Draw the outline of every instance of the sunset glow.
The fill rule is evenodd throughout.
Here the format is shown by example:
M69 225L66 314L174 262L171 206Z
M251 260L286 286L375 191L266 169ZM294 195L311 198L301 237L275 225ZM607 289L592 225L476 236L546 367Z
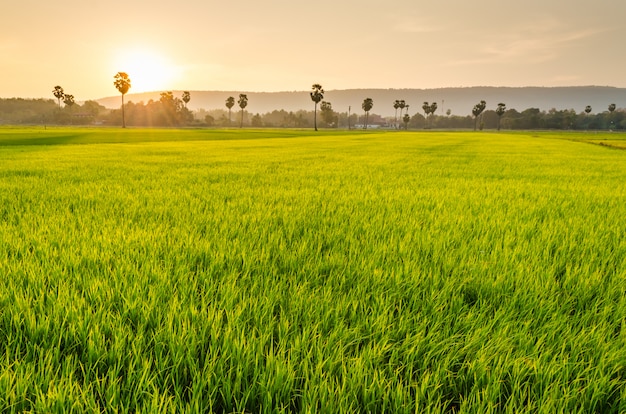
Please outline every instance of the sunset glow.
M129 76L132 84L131 91L136 93L172 89L172 83L176 81L177 77L177 69L167 59L155 52L148 49L135 49L122 52L115 62L115 68L120 68L114 70L126 72Z
M319 0L314 4L273 0L266 2L242 0L229 5L197 0L184 0L175 4L165 0L88 2L76 0L46 2L24 1L3 4L3 28L0 34L0 74L0 97L50 97L50 87L60 84L80 100L101 98L117 94L110 79L118 71L126 71L132 79L131 93L168 90L237 90L261 92L308 90L312 83L321 83L327 90L373 88L389 89L488 86L606 86L625 87L626 58L620 52L626 33L623 17L626 12L626 1L599 0L591 6L588 1L548 2L537 0L490 5L456 0L446 2L410 3L395 7L379 0L347 1ZM72 35L59 27L59 19L71 22ZM304 22L313 14L321 19L313 28Z

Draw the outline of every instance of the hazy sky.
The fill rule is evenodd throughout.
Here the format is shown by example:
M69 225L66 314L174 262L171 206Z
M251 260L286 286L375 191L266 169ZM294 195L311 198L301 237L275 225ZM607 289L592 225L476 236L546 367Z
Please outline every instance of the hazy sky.
M427 88L467 86L551 86L594 85L626 87L626 56L623 45L626 34L626 0L526 0L522 1L450 0L439 1L325 0L240 0L226 1L204 0L21 0L3 2L0 8L3 23L0 27L0 97L52 97L51 90L58 84L79 101L117 95L112 78L117 71L128 71L133 85L131 92L170 89L256 91L308 90L312 83L321 83L325 89L370 88Z

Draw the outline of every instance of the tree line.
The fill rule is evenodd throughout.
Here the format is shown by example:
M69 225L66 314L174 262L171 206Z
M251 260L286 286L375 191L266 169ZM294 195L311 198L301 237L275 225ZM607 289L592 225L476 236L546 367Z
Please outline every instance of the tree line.
M493 110L487 108L487 103L482 99L472 108L470 114L464 116L452 115L449 110L444 114L436 114L438 107L436 102L423 102L420 110L410 116L410 104L401 98L388 104L395 110L394 117L383 117L371 112L375 102L370 98L364 98L360 110L349 107L347 112L338 112L334 110L330 101L324 99L325 92L321 84L312 84L310 95L314 110L289 111L277 110L263 114L247 112L248 96L242 93L237 99L233 96L228 97L224 103L226 110L221 108L209 110L201 109L192 112L186 108L192 97L189 91L184 91L181 97L174 96L172 92L162 92L158 100L150 100L146 103L123 102L131 87L131 80L125 72L117 72L113 84L121 95L121 105L119 109L110 110L94 101L87 101L82 104L76 102L74 95L66 93L60 85L53 87L52 94L57 101L42 99L0 99L0 124L40 124L83 125L89 124L147 126L264 127L307 127L342 128L431 129L502 129L621 130L626 129L626 111L611 103L605 110L592 114L591 105L578 113L572 109L541 111L536 108L528 108L521 112L507 108L505 103L498 103ZM233 107L239 106L237 119L233 120Z

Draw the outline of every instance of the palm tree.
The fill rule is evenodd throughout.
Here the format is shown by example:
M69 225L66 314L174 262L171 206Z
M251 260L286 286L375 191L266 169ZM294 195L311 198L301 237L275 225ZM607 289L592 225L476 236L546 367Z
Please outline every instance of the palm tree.
M124 95L127 93L131 86L131 81L127 73L123 72L118 72L114 77L114 85L121 94L122 96L122 104L123 124L123 128L126 128L125 121L124 97Z
M474 120L474 131L476 131L477 125L477 120L478 118L486 108L486 103L483 99L477 104L475 105L472 111L472 113L475 119Z
M231 109L235 104L235 98L231 96L226 99L226 103L225 104L228 109L229 113L229 125L232 123L231 118Z
M362 108L365 112L366 115L365 120L365 129L367 129L368 121L368 115L373 106L373 100L370 98L366 98L363 102L362 104ZM405 101L400 101L403 102Z
M396 129L398 128L397 117L397 111L400 106L400 102L399 100L395 100L393 106L395 110L394 123L394 125Z
M586 114L588 114L592 111L592 107L589 105L588 104L585 108L585 110L584 110Z
M432 118L434 115L438 107L437 103L435 102L433 102L430 106L430 122L429 122L431 129L432 127Z
M405 100L400 100L399 103L400 112L400 116L402 119L402 114L405 107L407 107Z
M313 100L315 104L314 117L314 125L315 131L318 131L317 124L317 106L319 102L323 99L324 90L320 84L313 84L312 87L312 91L310 92L310 96L312 100Z
M243 126L244 109L247 105L248 101L247 95L245 94L240 94L239 97L238 104L241 109L241 121L240 128L244 127Z
M502 115L506 112L506 105L503 103L498 103L496 111L495 111L498 116L498 125L497 130L500 131L500 127L501 119Z
M63 101L65 105L71 108L75 103L75 100L73 95L69 94L65 94L64 97L64 101Z
M53 91L52 92L55 97L58 101L58 106L60 111L60 107L61 99L63 99L64 95L64 91L62 87L60 86L55 86Z
M425 118L424 129L426 129L427 128L428 116L430 113L431 107L429 103L430 102L425 101L422 106L422 108L425 114Z
M187 104L190 100L191 99L189 91L184 91L182 95L182 101L184 102L185 106L185 108L187 108Z
M615 103L611 103L608 107L609 112L610 126L611 131L613 128L613 112L614 112L616 108L616 104Z

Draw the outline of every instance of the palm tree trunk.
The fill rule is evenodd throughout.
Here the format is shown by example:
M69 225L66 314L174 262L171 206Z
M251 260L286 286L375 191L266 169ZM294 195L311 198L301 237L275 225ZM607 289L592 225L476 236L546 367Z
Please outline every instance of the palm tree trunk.
M314 127L315 131L318 131L317 124L317 116L316 118L317 112L317 102L315 102L314 117Z
M124 94L122 94L122 105L123 121L123 128L125 128L126 127L125 122L125 113L124 98Z

